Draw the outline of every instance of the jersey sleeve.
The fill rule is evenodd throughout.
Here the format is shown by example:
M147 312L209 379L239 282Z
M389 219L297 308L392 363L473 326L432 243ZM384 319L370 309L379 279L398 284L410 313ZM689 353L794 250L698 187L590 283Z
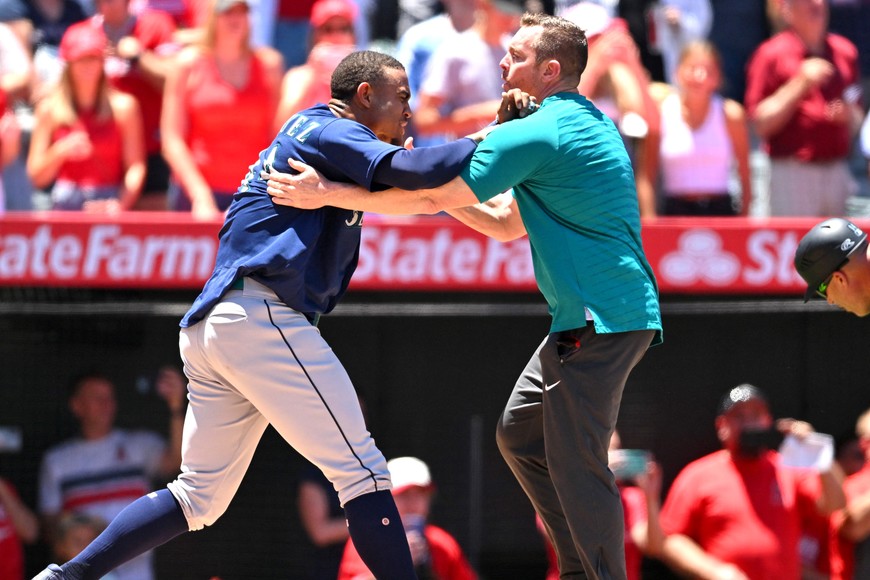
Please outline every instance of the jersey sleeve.
M329 167L329 171L322 171L327 175L343 175L349 180L371 190L374 183L374 175L378 164L385 156L403 148L379 141L372 131L363 125L354 121L340 119L327 125L321 132L319 146L321 164Z
M463 170L460 175L481 203L497 195L506 191L518 184L526 181L544 164L551 159L555 149L552 142L546 136L546 127L536 125L534 133L528 130L530 126L519 120L505 124L492 131L477 148L469 163Z

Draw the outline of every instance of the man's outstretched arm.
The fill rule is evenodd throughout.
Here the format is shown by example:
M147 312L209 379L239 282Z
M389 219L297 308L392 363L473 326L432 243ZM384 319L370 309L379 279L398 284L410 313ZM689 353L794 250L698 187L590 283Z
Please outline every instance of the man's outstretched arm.
M437 188L411 191L395 188L372 192L358 185L329 181L306 164L290 159L289 164L299 174L288 174L273 171L269 176L267 191L275 204L307 209L316 209L327 206L391 215L434 214L444 210L455 218L475 230L501 241L506 241L518 238L526 233L515 201L509 192L500 194L483 203L479 203L473 192L460 176Z

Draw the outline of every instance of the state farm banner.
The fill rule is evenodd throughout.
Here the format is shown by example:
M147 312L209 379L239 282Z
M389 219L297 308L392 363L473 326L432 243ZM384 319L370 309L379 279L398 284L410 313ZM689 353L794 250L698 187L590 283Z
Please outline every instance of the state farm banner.
M124 288L199 289L210 274L214 263L220 222L193 221L187 213L130 213L112 217L60 212L19 212L0 216L0 285ZM743 219L739 218L660 218L643 224L644 247L663 293L724 294L801 294L803 286L792 265L794 250L801 236L819 220L812 218ZM388 218L381 216L366 216L358 266L351 289L381 291L536 291L528 239L500 243L481 235L447 217ZM870 220L855 220L859 226L870 229Z

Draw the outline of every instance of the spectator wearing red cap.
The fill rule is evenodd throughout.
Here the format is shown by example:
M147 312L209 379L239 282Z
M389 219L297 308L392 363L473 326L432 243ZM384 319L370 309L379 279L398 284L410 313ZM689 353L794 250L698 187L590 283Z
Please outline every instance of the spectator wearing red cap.
M283 79L275 127L280 128L289 116L300 110L322 103L327 103L331 97L330 85L332 72L342 59L355 50L354 22L357 16L357 6L349 0L318 0L313 7L310 21L311 25L310 50L306 63L288 70Z
M137 14L131 13L130 0L95 0L97 13L93 18L94 24L101 27L106 35L109 47L105 68L111 87L135 97L142 113L147 163L145 182L136 209L167 210L166 194L169 180L169 167L162 155L159 129L164 81L171 62L170 58L178 48L172 38L176 27L170 14L156 10L144 10Z
M167 77L161 122L163 153L172 171L169 198L170 209L185 211L191 210L196 218L211 219L228 207L239 185L239 178L253 161L238 152L259 151L268 145L274 133L273 125L278 101L283 64L280 54L270 47L252 47L250 40L249 3L245 0L216 0L206 28L204 44L185 47L178 55L175 65Z
M476 580L476 575L455 539L446 531L427 522L435 489L428 466L417 457L398 457L387 462L392 482L392 493L404 525L416 570L420 578L437 578L441 580ZM370 580L374 577L362 561L353 544L352 540L348 540L339 570L338 580Z
M66 65L57 87L37 106L27 166L29 176L37 188L51 188L52 209L111 213L132 208L140 195L145 173L145 153L140 109L134 98L109 88L104 68L107 40L101 29L86 21L70 27L61 39L60 54Z

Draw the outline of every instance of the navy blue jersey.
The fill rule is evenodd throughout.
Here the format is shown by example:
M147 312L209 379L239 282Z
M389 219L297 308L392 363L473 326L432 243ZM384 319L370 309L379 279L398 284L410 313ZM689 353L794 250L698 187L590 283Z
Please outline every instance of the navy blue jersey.
M356 183L370 190L382 189L395 183L375 183L374 176L380 162L404 149L378 140L371 130L356 121L336 118L326 105L318 105L296 114L288 120L270 146L260 153L258 161L250 167L229 208L225 222L219 234L219 245L214 272L181 322L181 327L188 327L203 319L238 278L248 276L270 288L288 306L309 316L330 312L344 293L357 264L363 212L328 207L312 210L303 210L274 204L266 191L266 181L260 177L261 171L275 169L282 172L292 172L286 159L293 158L312 166L330 180ZM468 139L465 144L454 142L467 156L452 155L450 163L439 166L440 184L456 177L474 148Z

